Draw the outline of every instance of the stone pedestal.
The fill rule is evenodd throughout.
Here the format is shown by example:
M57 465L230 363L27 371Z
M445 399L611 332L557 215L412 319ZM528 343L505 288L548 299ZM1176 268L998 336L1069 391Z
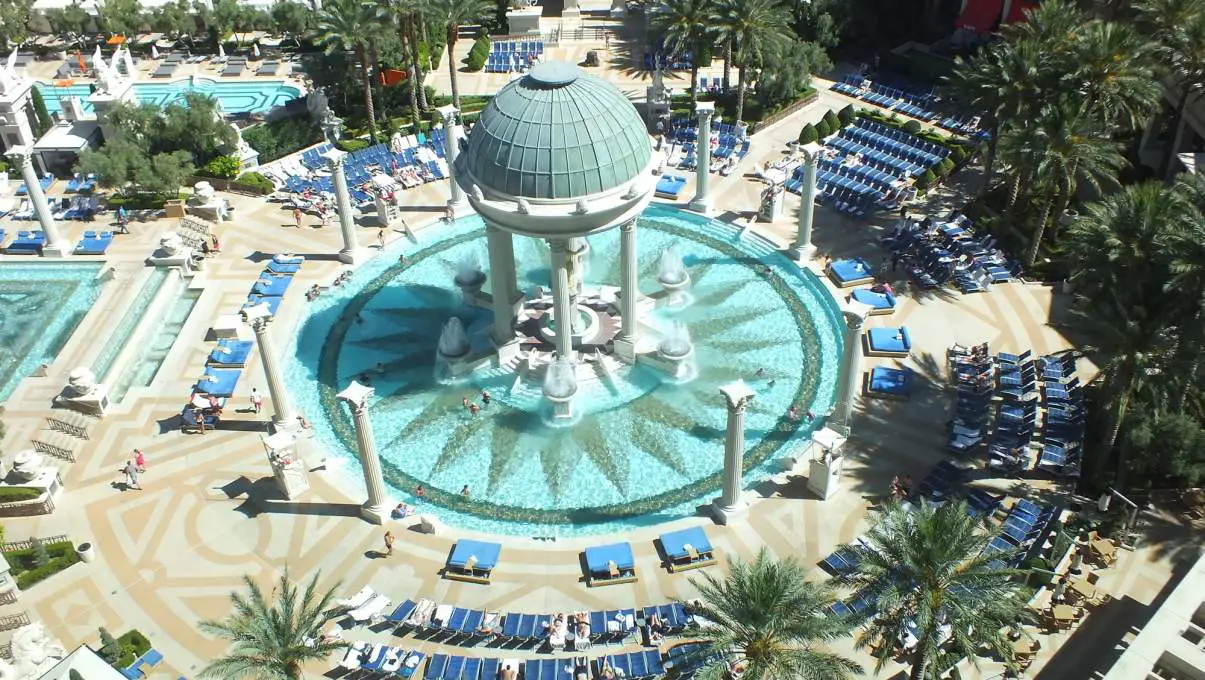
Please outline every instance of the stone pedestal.
M710 139L711 139L710 121L714 111L714 102L697 102L696 107L696 115L698 123L697 150L696 189L695 196L688 205L688 209L708 216L711 211L711 200L708 193L709 185L709 170L711 159Z
M824 428L813 433L811 447L811 458L809 462L808 489L824 500L828 500L838 489L844 461L843 448L846 438L837 432L828 428Z
M540 23L543 7L535 6L511 9L506 14L510 34L515 35L533 33L537 34L541 32Z
M783 196L785 192L780 186L771 186L762 193L761 199L761 204L759 208L759 219L764 222L771 223L778 219L782 212L784 200Z
M712 515L717 523L726 524L747 509L747 505L742 498L742 488L744 445L744 413L755 394L741 379L735 382L720 388L728 409L724 459L723 484L721 496L714 501L711 507Z
M109 403L107 391L107 386L96 382L96 376L90 369L81 367L73 370L68 377L68 383L55 399L55 403L84 413L102 418Z
M376 450L371 421L368 412L368 401L376 391L353 380L348 387L337 395L339 399L347 403L351 408L368 499L361 507L361 517L376 524L383 524L389 517L392 503L386 494L379 458Z
M815 253L815 248L811 241L814 219L817 167L817 152L802 151L804 158L804 166L803 185L801 189L801 202L799 211L797 235L795 240L788 252L789 256L801 264L809 262Z
M291 432L281 431L274 434L261 437L267 457L272 468L277 488L287 500L297 500L309 487L306 466L296 450L296 440Z

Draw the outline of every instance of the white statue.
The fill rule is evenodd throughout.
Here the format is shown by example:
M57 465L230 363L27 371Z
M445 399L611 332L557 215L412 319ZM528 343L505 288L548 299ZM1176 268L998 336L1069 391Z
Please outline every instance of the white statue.
M184 247L184 241L177 232L168 232L162 235L160 242L160 249L165 257L172 257L178 255Z
M0 671L0 677L13 677L19 680L38 678L68 655L59 641L47 635L41 623L34 623L18 629L13 633L11 645L12 653L12 663ZM7 673L11 668L11 675Z
M104 61L100 46L98 44L93 59L94 70L97 83L97 91L102 94L111 92L112 78L108 67Z
M96 377L93 371L85 367L78 367L69 372L67 390L77 397L85 396L91 393L96 387Z
M43 467L43 457L33 449L27 449L21 451L14 455L12 466L12 474L26 483L35 480L41 472Z
M254 151L244 139L241 132L241 128L235 123L230 123L230 126L233 130L235 134L236 144L236 154L240 159Z
M16 72L16 60L19 52L14 48L3 68L0 71L0 94L6 94L15 87L20 79Z
M199 205L206 205L212 202L216 196L216 189L208 182L203 180L198 182L194 186L194 194L193 199L189 202Z
M316 87L310 93L307 99L307 109L313 119L323 121L329 108L328 100L323 87Z

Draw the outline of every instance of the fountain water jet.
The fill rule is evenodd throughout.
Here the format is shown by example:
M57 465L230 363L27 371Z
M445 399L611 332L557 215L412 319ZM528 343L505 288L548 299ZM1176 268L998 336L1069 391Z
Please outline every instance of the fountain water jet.
M465 253L457 264L457 272L453 280L462 293L464 304L469 305L474 305L478 303L481 289L487 277L482 269L480 258L476 249L472 249Z
M665 330L657 348L659 358L666 364L666 370L673 379L683 381L690 378L694 372L694 364L693 360L694 348L689 332L685 324L679 321L671 321Z
M667 294L666 302L669 306L674 308L686 306L689 302L689 297L686 291L690 286L691 280L686 268L681 254L676 244L672 244L662 252L659 262L658 281Z
M436 379L442 382L447 382L462 372L460 368L472 348L463 325L459 318L451 317L443 326L438 343L435 371Z
M545 397L553 405L553 420L567 420L573 418L572 400L578 388L574 363L562 357L547 366L543 387Z

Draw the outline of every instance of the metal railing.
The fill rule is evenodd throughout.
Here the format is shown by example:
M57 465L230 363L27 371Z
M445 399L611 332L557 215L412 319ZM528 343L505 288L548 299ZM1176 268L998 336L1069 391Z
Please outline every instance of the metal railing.
M0 544L0 552L4 553L33 548L32 538L27 540L17 541ZM44 546L48 546L65 543L71 543L70 538L66 535L57 535L39 539Z

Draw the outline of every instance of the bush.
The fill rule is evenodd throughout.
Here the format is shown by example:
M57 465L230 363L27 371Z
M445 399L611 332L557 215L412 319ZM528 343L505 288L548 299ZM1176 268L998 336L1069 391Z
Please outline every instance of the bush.
M950 155L949 157L955 165L961 164L969 157L969 153L966 148L960 145L952 145Z
M830 110L824 115L824 121L827 125L830 133L835 132L841 129L842 124L836 113Z
M918 189L927 189L933 185L936 180L936 176L932 170L928 169L916 180L915 184Z
M0 488L0 503L7 503L32 500L38 498L42 492L36 489L30 488L16 487L14 488Z
M275 191L275 185L267 177L260 173L256 172L247 172L238 177L237 182L246 186L257 190L264 194L268 194Z
M307 115L302 115L278 120L246 128L243 132L244 141L258 152L260 163L267 163L318 143L324 139L319 123Z
M370 141L365 139L352 138L350 139L341 139L336 144L337 148L346 152L356 152L368 148L372 145Z
M83 676L75 669L73 668L69 670L68 676L68 680L84 680Z
M45 567L49 564L51 559L46 547L39 537L33 537L30 539L32 555L32 561L36 569Z
M466 70L473 72L478 72L483 69L491 49L491 42L488 35L482 34L476 39L465 60Z
M946 176L954 169L955 165L954 161L947 157L936 164L935 169L935 173L939 176Z
M116 195L109 197L106 201L107 207L114 210L123 206L130 210L153 210L162 209L167 200L174 200L184 196L168 193L139 192L131 195Z
M797 141L801 144L809 144L817 141L818 137L818 133L816 127L810 123L802 127Z
M231 179L237 176L241 168L241 162L237 157L229 155L223 155L212 159L204 165L201 171L204 176L226 179Z
M850 104L841 109L836 115L842 126L848 125L853 122L855 115L854 105Z
M922 128L921 123L918 121L909 119L903 125L903 130L914 135L920 133Z
M818 139L823 139L835 132L831 129L826 120L822 119L815 124L815 128L817 132Z
M100 647L98 654L107 662L111 664L115 663L120 656L121 650L117 640L109 633L105 627L99 627Z
M7 552L4 555L11 567L11 574L16 580L19 587L24 589L47 578L52 575L61 571L80 561L80 557L70 542L47 544L37 541L34 545L41 544L41 551L45 553L46 562L39 565L39 550L35 547Z
M150 642L141 632L135 629L131 630L118 637L116 641L120 649L120 653L114 666L119 669L125 668L132 664L136 659L146 653L150 648Z

